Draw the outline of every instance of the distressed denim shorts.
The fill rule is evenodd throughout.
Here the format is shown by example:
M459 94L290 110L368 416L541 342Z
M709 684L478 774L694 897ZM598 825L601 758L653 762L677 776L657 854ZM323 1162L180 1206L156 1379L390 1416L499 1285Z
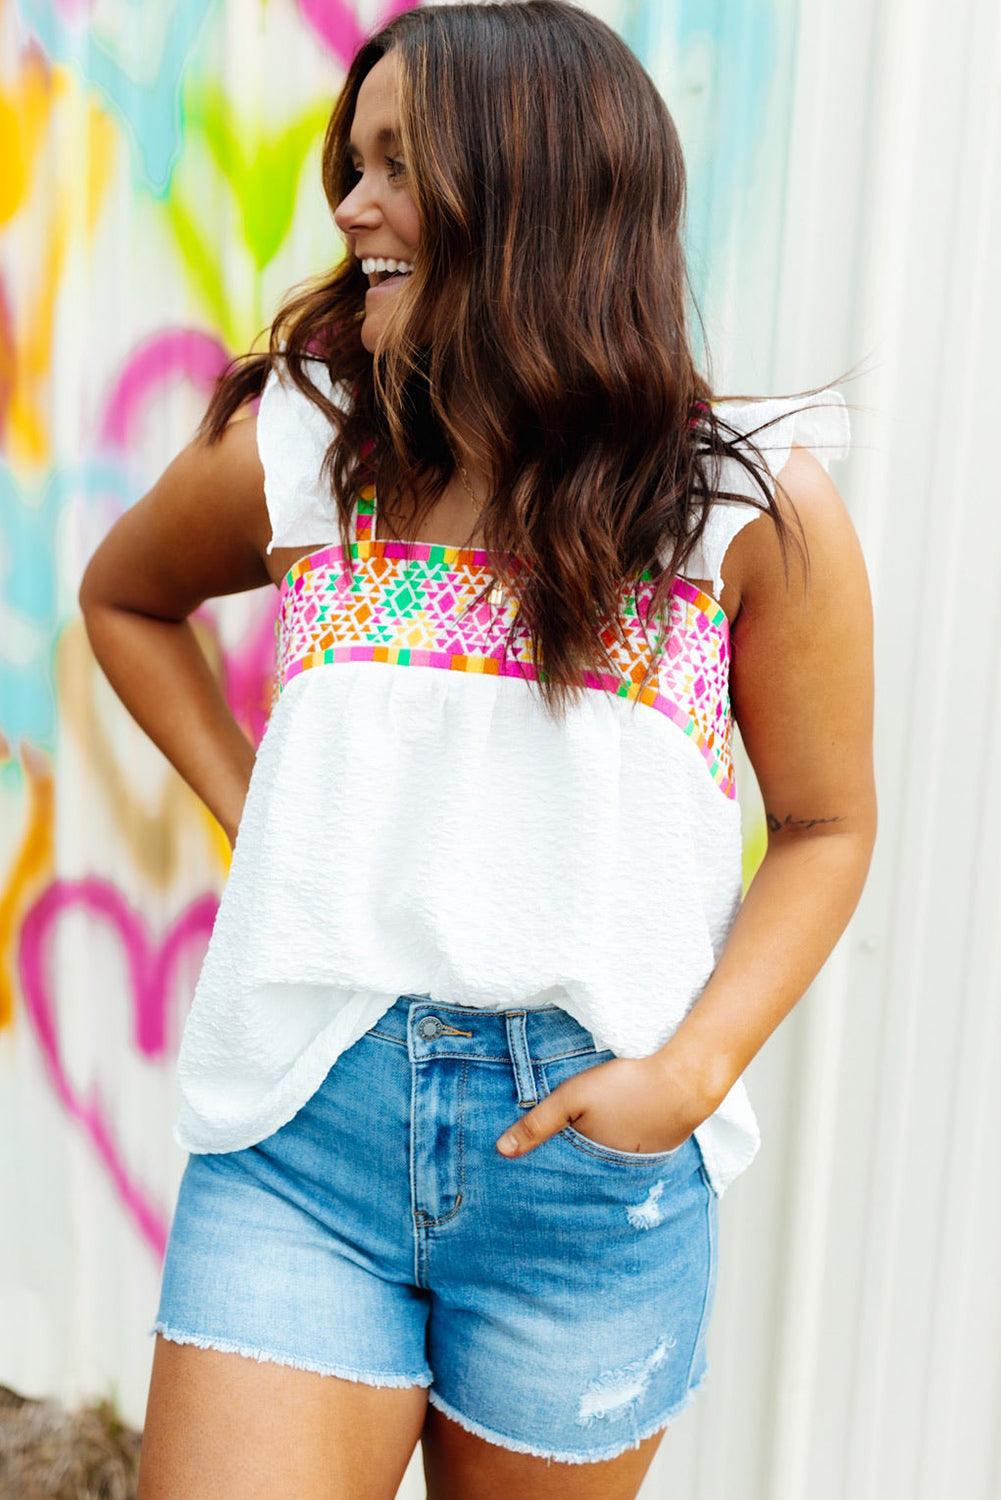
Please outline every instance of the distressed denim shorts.
M464 1428L504 1448L567 1463L608 1460L666 1426L705 1381L707 1328L716 1291L717 1203L694 1135L670 1152L636 1153L607 1148L568 1126L521 1157L503 1158L494 1144L505 1127L564 1080L613 1056L560 1007L490 1012L404 994L330 1069L321 1085L288 1123L246 1150L188 1156L165 1258L156 1330L166 1337L381 1386L425 1386L431 1403Z

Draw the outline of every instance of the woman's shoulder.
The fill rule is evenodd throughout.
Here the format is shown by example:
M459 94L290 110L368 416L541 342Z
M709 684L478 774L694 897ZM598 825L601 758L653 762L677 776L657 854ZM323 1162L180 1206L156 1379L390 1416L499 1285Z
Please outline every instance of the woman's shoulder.
M805 545L811 573L818 564L834 572L858 550L858 539L844 499L823 463L811 449L795 442L777 477L774 499L775 507L795 538ZM794 560L788 585L777 530L770 517L759 512L752 524L742 528L733 539L726 558L726 578L741 607L758 596L781 592L798 596L806 590L802 566ZM793 557L799 551L794 540Z

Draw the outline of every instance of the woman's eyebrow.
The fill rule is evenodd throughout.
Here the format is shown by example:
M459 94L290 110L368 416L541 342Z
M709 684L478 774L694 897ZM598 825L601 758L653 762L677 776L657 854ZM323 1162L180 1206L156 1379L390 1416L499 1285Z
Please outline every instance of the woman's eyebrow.
M397 142L399 138L396 127L390 126L385 126L378 131L375 137L376 144L381 144L389 142ZM361 154L360 148L353 140L349 140L348 145L348 150L353 153Z

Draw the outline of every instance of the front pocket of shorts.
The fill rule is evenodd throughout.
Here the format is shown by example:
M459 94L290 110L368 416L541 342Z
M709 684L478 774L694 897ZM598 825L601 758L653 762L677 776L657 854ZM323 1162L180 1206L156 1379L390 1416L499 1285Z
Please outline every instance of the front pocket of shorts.
M669 1162L687 1148L692 1140L691 1136L671 1150L648 1153L624 1151L593 1140L568 1124L558 1133L567 1143L582 1154L614 1164L626 1166L660 1166ZM540 1074L543 1097L547 1095L569 1078L576 1076L589 1068L610 1060L616 1055L608 1049L603 1051L591 1051L536 1064Z

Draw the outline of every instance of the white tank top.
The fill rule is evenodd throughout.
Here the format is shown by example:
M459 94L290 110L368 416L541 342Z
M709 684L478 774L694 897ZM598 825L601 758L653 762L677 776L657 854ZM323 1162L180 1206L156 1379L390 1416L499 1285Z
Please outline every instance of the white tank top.
M541 708L526 631L504 649L515 603L508 596L468 609L489 576L485 551L372 539L374 494L363 490L356 505L352 585L319 469L333 431L321 412L273 369L260 399L257 431L274 546L305 549L281 581L275 689L268 724L260 742L225 885L179 1050L176 1143L193 1153L239 1150L277 1130L309 1099L336 1060L405 993L494 1011L557 1004L618 1056L645 1057L667 1041L710 979L739 908L742 892L741 823L731 750L728 623L721 606L687 579L711 580L718 595L727 544L761 510L743 501L715 503L699 548L672 584L670 636L656 674L639 693L648 650L633 606L623 610L627 645L614 647L617 677L587 675L582 701L556 723ZM826 465L849 451L845 400L829 389L797 416L801 400L722 403L715 409L742 433L781 413L784 419L758 437L774 481L796 441ZM741 1077L695 1133L717 1194L751 1163L761 1142L756 1119ZM738 462L725 461L720 484L749 497L759 493ZM310 378L335 401L324 363L317 361ZM641 607L653 592L648 570L638 587Z

